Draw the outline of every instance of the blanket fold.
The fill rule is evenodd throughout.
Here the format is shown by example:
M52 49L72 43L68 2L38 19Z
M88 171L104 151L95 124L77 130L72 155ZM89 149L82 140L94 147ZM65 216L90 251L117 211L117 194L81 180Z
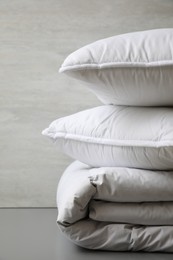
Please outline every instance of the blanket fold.
M57 197L58 215L57 222L62 232L75 243L85 248L118 251L125 251L129 250L134 251L142 250L147 251L162 251L173 252L173 171L153 171L128 168L103 167L99 168L92 168L80 162L76 161L69 166L64 173L59 183L57 193Z

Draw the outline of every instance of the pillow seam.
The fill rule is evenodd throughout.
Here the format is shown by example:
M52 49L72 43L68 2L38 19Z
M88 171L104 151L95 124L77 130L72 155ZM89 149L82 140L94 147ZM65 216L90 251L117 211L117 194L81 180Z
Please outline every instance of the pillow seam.
M116 140L114 139L113 141L109 139L103 138L83 136L81 135L70 134L62 132L58 132L60 133L47 133L49 134L47 135L55 140L59 138L67 139L77 141L88 143L98 144L109 145L114 146L112 145L119 146L127 146L148 147L152 147L159 148L167 146L173 146L173 141L168 140L166 141L155 141L143 140L141 141L132 139L130 140Z

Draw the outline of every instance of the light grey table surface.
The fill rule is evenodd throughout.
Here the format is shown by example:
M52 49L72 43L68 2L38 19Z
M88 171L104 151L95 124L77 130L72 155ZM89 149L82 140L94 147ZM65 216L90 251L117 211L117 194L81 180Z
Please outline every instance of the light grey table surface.
M120 260L139 260L148 259L156 260L165 259L163 260L173 259L173 254L157 253L151 253L113 252L93 251L80 248L74 245L74 244L61 234L56 224L57 209L45 209L4 209L0 208L0 260L71 260L89 260L87 259L94 260L111 260L115 259Z

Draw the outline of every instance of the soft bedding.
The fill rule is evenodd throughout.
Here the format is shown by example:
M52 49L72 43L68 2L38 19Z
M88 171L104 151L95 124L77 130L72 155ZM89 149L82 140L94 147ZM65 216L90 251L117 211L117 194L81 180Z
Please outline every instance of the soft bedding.
M110 167L121 167L140 168L154 170L173 170L173 111L171 108L139 107L116 106L110 105L104 105L86 110L53 121L48 128L43 131L44 135L52 139L58 149L73 158L93 167L99 167L103 166Z
M61 178L58 186L57 195L58 216L57 222L62 232L75 243L80 246L91 249L109 250L116 251L137 251L141 250L146 251L158 251L173 252L173 171L156 171L128 168L107 167L93 168L86 165L78 161L76 161L68 167Z
M128 33L122 35L118 35L97 41L85 46L70 54L65 60L60 69L60 71L72 77L80 80L85 83L88 88L105 104L140 106L173 106L173 28L167 28Z

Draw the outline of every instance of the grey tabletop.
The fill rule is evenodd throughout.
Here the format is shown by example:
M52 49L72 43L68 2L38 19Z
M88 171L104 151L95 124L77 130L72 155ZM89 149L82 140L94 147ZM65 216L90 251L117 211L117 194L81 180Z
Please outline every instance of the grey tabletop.
M172 259L172 254L158 253L147 253L117 252L93 251L77 247L61 234L56 224L57 210L53 208L49 209L42 208L40 209L4 209L0 208L0 260L42 260L46 259L53 260L76 260L80 259L85 260L89 259L91 260L104 259L111 260L115 259L120 260L129 259L127 260L136 259L141 260L145 259L149 260L160 259Z

